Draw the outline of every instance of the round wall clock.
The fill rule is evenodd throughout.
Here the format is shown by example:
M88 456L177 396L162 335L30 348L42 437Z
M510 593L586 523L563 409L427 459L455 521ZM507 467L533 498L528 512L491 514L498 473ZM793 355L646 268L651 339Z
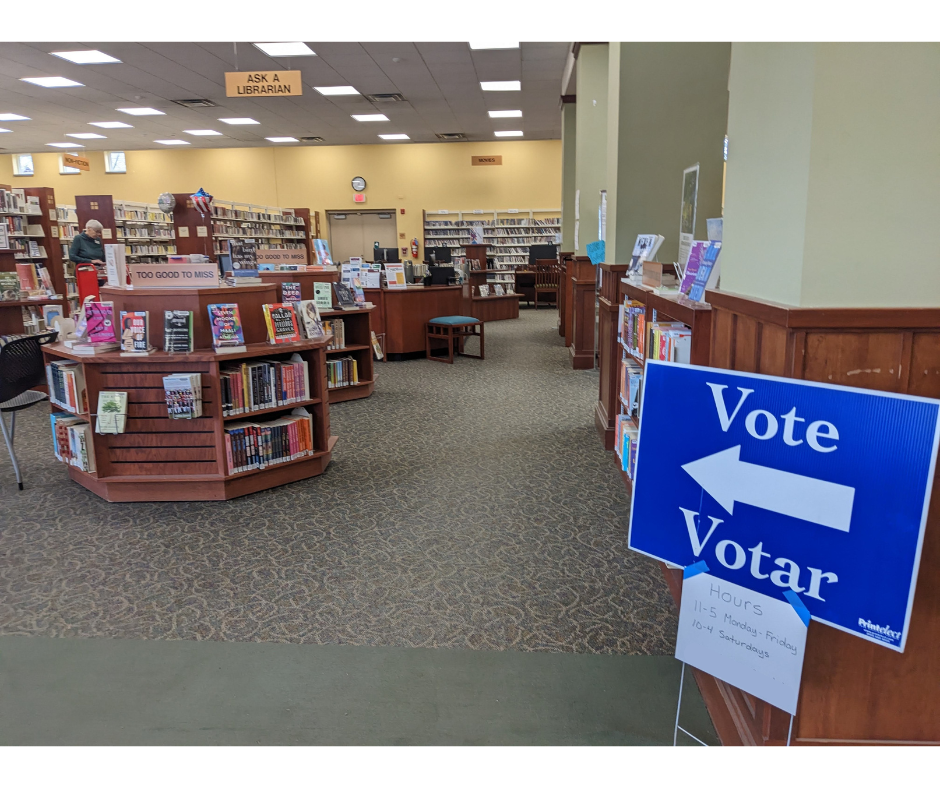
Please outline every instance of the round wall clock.
M366 182L364 178L357 176L352 179L351 183L352 187L355 191L359 192L363 191L366 187Z

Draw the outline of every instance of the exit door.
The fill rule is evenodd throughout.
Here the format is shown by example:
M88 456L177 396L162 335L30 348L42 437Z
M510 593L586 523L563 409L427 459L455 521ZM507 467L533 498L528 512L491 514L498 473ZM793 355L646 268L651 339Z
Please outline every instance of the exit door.
M376 241L381 248L394 248L398 246L397 224L394 211L376 211L344 212L333 211L328 213L331 249L334 261L343 262L352 257L358 256L369 262L373 261L373 249Z

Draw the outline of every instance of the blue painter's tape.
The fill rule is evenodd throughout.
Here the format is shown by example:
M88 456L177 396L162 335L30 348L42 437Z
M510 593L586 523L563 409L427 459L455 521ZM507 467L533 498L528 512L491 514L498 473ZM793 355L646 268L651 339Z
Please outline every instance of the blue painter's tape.
M605 262L605 256L606 246L605 241L596 241L586 245L586 251L592 264L596 265Z
M683 579L689 579L701 573L708 572L708 567L705 561L700 561L684 568L683 575Z
M787 600L793 607L804 624L807 628L811 618L811 615L807 608L798 595L793 590L787 590L783 593Z

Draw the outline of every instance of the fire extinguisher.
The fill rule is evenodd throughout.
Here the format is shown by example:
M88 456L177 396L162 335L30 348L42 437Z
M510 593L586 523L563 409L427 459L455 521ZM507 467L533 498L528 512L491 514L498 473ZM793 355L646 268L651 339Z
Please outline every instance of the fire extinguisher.
M416 237L411 240L411 252L412 258L417 259L419 255L419 245L418 240Z

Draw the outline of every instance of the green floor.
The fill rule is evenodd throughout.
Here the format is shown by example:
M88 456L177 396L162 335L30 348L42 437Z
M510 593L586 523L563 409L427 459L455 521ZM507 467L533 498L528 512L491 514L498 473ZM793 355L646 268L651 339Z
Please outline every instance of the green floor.
M565 654L380 647L60 638L1 637L0 648L0 745L671 745L680 665L673 657ZM698 692L693 687L685 694L682 725L709 743L718 743Z

